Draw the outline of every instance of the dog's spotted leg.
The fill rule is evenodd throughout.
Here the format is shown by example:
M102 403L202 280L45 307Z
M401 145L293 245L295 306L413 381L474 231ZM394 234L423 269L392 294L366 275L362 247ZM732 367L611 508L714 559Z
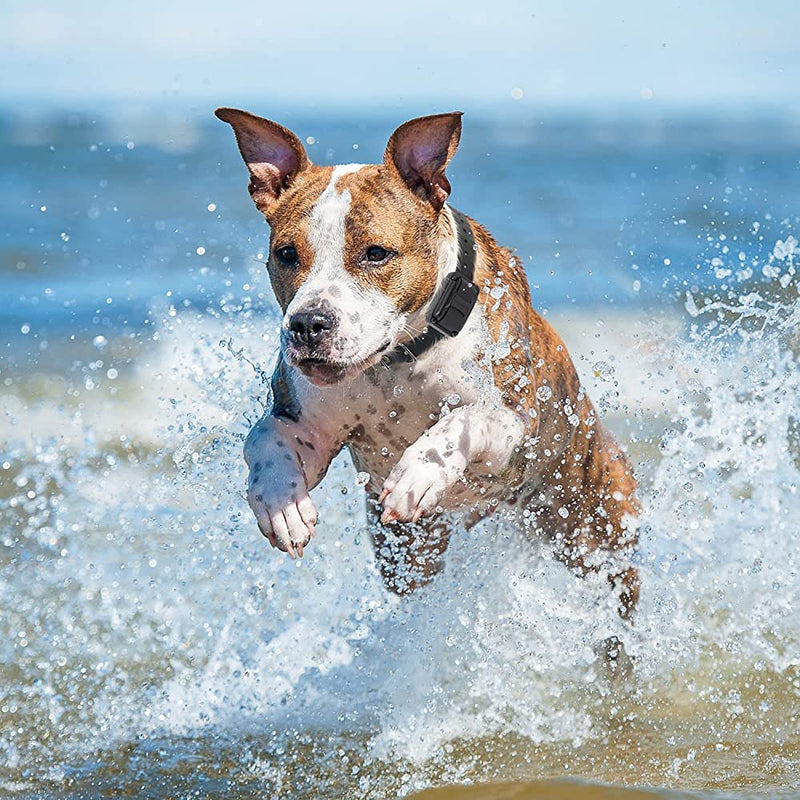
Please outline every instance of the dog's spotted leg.
M245 459L250 469L248 484L248 501L256 517L260 530L273 546L288 553L291 557L300 556L314 533L317 513L308 492L324 476L333 454L330 446L312 433L290 420L267 415L256 424L246 439L244 451Z
M379 501L383 505L382 522L387 523L398 521L417 522L423 517L432 514L450 489L463 480L468 469L476 475L497 474L505 468L524 434L524 424L518 415L506 408L491 408L474 405L457 407L425 432L418 440L408 447L385 481Z
M442 557L448 545L450 532L449 527L441 522L426 519L416 523L393 522L386 525L380 521L380 509L375 495L367 497L367 515L370 526L370 533L378 566L386 588L392 593L403 596L428 583L442 569Z

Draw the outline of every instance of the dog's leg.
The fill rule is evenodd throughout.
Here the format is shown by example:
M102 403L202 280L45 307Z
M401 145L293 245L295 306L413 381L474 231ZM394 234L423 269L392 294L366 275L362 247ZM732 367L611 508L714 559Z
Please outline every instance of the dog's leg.
M581 516L584 522L576 527L571 526L550 508L544 509L540 508L533 512L538 526L551 539L555 556L582 577L590 573L605 573L613 592L618 597L617 610L622 620L631 621L639 598L639 572L630 562L637 540L637 535L628 516L613 501L603 506L603 516L596 522L599 515L596 506L590 511L585 509ZM590 506L590 499L586 496L581 499L581 505Z
M638 570L631 564L631 558L638 542L638 504L635 497L636 484L628 458L607 431L598 423L587 431L580 428L573 449L566 454L544 487L549 500L548 507L537 509L538 525L552 537L555 552L559 559L583 575L592 572L605 574L618 600L617 610L622 620L631 621L639 596Z
M564 524L564 520L550 508L538 508L534 513L538 528L551 539L555 556L569 567L580 577L593 573L604 572L617 599L617 612L625 622L632 624L639 593L639 571L629 562L635 543L635 537L623 526L621 518L616 519L617 529L611 534L604 529L601 536L589 526L574 530ZM595 651L603 664L607 675L613 684L623 683L633 674L633 662L625 649L623 641L616 635L605 639L596 646ZM623 546L617 550L615 545L621 542ZM612 524L604 519L606 525Z
M509 409L468 405L456 408L430 428L415 442L408 447L385 481L379 502L383 504L382 522L417 522L423 517L434 513L445 494L463 480L468 469L473 477L498 476L504 472L524 435L525 425L521 417Z
M622 620L631 621L639 597L639 583L638 570L629 564L629 558L632 553L632 545L618 550L607 540L598 538L593 531L583 528L576 530L558 530L554 540L554 551L558 559L582 576L592 573L604 572L613 593L618 597L617 611Z
M639 574L631 559L638 541L636 518L639 510L634 494L636 486L628 460L607 432L599 425L590 437L582 437L578 440L582 448L570 453L554 473L557 483L548 487L551 500L549 506L532 509L538 526L551 538L556 556L580 575L595 573L605 574L617 599L617 611L622 619L631 624L639 596ZM620 638L613 636L601 643L597 652L603 659L612 680L625 679L632 672L632 663Z
M393 522L385 524L380 521L380 508L375 495L367 497L367 517L378 566L386 588L393 593L403 596L428 583L442 568L442 556L448 545L450 531L446 524L433 520L422 520L416 523Z
M303 549L313 535L318 514L307 492L323 478L334 453L329 442L325 442L319 431L308 430L291 420L267 415L252 428L245 442L244 455L250 470L248 484L248 501L256 517L260 530L273 546L294 556L303 554Z

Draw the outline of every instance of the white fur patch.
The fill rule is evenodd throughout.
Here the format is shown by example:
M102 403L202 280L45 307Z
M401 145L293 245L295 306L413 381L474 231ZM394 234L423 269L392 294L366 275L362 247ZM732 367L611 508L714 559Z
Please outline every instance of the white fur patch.
M302 307L310 297L325 289L331 281L339 282L346 276L344 268L344 248L345 226L352 198L348 189L341 192L337 191L336 184L343 175L348 175L361 169L364 164L344 164L334 168L330 181L312 208L308 224L308 242L314 249L314 264L305 281L286 312L291 314Z
M314 304L322 298L332 283L339 286L343 283L351 281L344 268L344 258L346 219L350 209L352 199L349 189L339 192L335 186L342 176L356 172L364 165L350 164L335 167L328 184L312 208L308 225L308 240L314 251L314 265L286 311L286 319L309 303Z
M331 349L331 356L342 361L358 361L368 357L386 341L387 336L394 336L399 323L394 306L384 294L376 290L368 290L358 283L345 267L345 243L347 218L351 207L352 197L349 189L337 190L337 183L342 176L357 172L363 165L349 164L335 167L328 184L312 208L309 218L307 236L314 253L314 262L312 268L287 309L284 319L284 325L292 315L305 307L317 306L324 300L334 309L338 317L337 324L338 335Z
M328 185L317 200L311 211L308 233L309 241L315 252L315 264L309 281L318 275L333 279L340 277L344 269L343 265L344 255L346 219L350 209L352 199L349 189L339 192L335 186L342 176L356 172L362 168L362 164L350 164L335 167Z

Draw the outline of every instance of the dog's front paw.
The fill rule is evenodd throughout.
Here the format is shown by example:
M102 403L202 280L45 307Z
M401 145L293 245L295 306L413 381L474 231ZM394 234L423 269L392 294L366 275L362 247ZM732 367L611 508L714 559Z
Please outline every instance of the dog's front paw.
M262 477L251 472L248 490L248 501L256 517L261 532L269 541L271 545L287 553L293 558L297 556L302 557L304 548L314 534L314 526L317 520L317 512L308 494L302 477L298 476L286 480L276 479L275 475L268 477Z
M463 474L463 466L457 458L448 464L435 449L430 449L424 454L416 452L410 447L393 469L384 483L380 501L383 505L382 522L403 521L415 522L432 513L449 488L453 486Z

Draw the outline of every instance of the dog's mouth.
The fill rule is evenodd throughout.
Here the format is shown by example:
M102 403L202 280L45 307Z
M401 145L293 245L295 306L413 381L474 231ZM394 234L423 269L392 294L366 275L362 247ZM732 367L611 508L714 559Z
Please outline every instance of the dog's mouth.
M310 382L318 386L330 386L355 377L376 364L392 344L388 340L368 357L354 362L342 362L324 358L314 357L305 358L294 361L297 367Z

